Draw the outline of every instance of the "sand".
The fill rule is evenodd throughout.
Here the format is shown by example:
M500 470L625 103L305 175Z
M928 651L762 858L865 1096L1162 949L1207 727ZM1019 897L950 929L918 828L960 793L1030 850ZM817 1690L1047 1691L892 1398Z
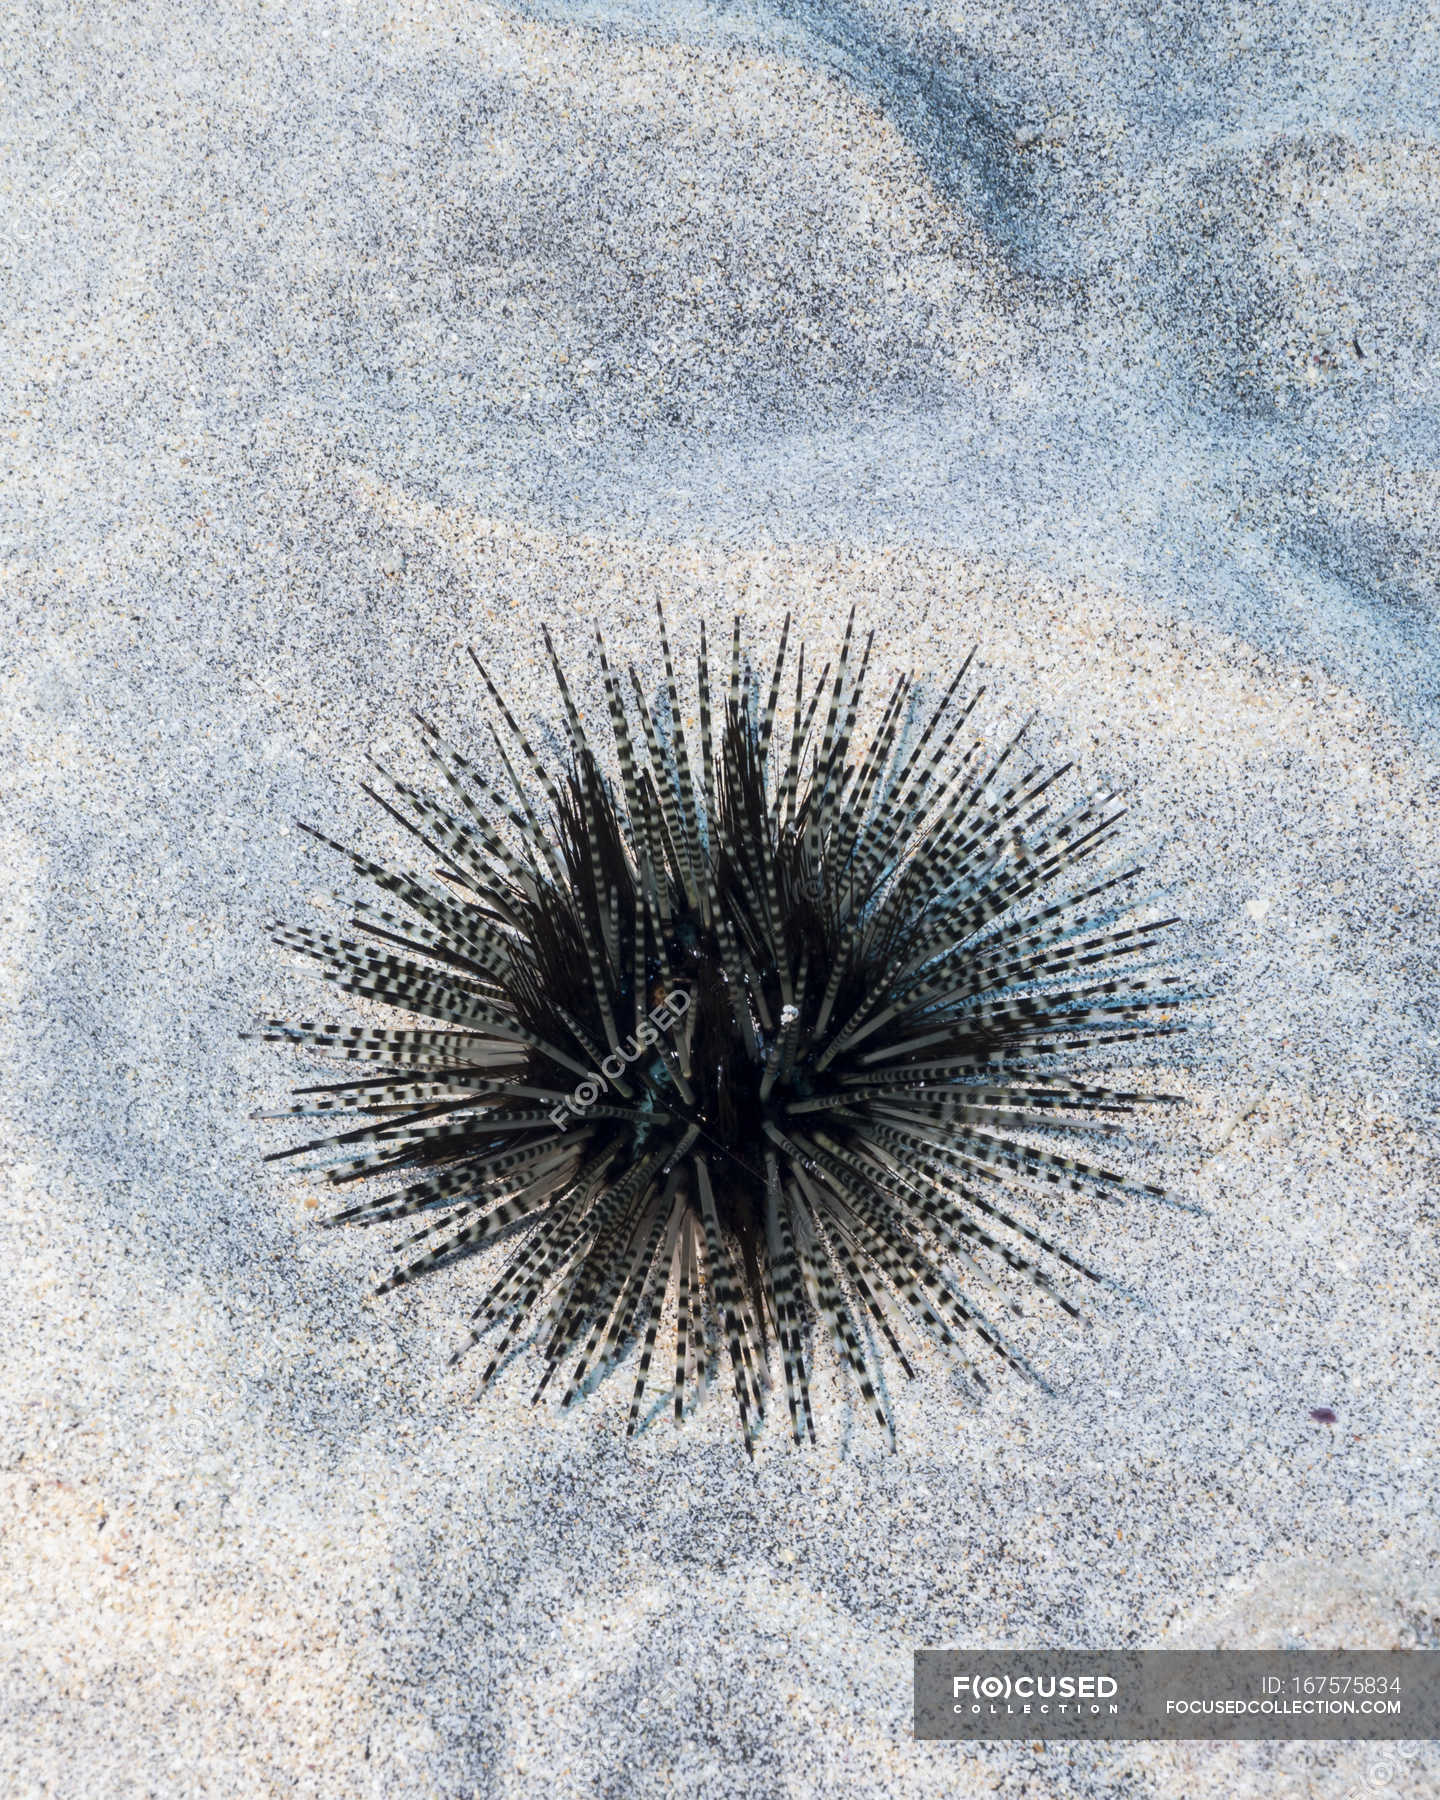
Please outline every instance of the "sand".
M1434 1745L915 1745L909 1655L918 1646L1437 1645L1436 1557L1437 547L1438 31L1424 8L817 5L360 4L23 6L3 23L3 795L0 1791L9 1796L972 1796L1428 1795L1440 1779ZM657 597L686 645L740 609L762 646L792 608L814 655L833 654L848 608L876 630L877 666L942 674L979 642L993 728L1026 712L1092 785L1121 787L1211 998L1169 1076L1192 1102L1142 1153L1187 1207L1067 1208L1065 1240L1124 1276L1138 1298L1045 1339L1051 1394L1002 1378L977 1410L938 1358L895 1397L901 1450L892 1457L825 1371L821 1447L796 1455L773 1433L751 1468L724 1405L624 1440L622 1376L571 1415L530 1407L526 1366L482 1398L446 1361L477 1267L368 1303L375 1237L318 1230L314 1181L262 1162L296 1065L241 1030L314 1001L264 930L349 885L295 819L385 851L396 839L357 788L369 750L405 758L408 707L479 735L473 642L539 733L556 709L537 634L547 620L589 706L594 624L653 681Z

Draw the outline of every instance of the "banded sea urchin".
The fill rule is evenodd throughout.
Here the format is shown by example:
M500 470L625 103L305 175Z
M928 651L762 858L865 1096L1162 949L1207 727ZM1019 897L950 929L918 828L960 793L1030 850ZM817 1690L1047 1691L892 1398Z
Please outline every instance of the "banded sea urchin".
M495 1330L484 1386L526 1332L542 1327L545 1387L568 1364L567 1407L638 1342L629 1430L636 1429L667 1304L673 1301L675 1418L725 1349L747 1447L763 1416L776 1346L794 1440L814 1435L809 1373L815 1329L822 1326L893 1444L877 1360L881 1338L910 1374L901 1334L921 1327L958 1351L969 1333L1016 1369L1026 1366L977 1297L999 1276L1033 1286L1074 1315L1053 1268L1101 1279L1027 1218L1045 1188L1117 1192L1137 1185L1078 1156L1067 1132L1117 1131L1116 1119L1169 1096L1112 1087L1064 1073L1121 1042L1172 1032L1176 984L1140 961L1169 919L1141 920L1130 890L1139 869L1105 862L1123 811L1108 794L1056 811L1054 788L1069 766L1016 772L1023 730L992 755L967 728L982 690L960 698L971 657L921 725L914 677L897 678L863 755L851 748L871 650L852 658L853 612L836 665L807 690L801 648L789 708L780 707L790 618L766 683L748 668L736 620L722 714L714 719L704 625L698 647L698 762L692 757L662 613L663 703L653 712L632 668L630 703L596 633L619 780L607 778L546 633L569 741L568 767L551 773L476 659L504 731L490 727L509 796L417 714L423 748L449 790L445 802L390 776L391 799L367 789L438 862L432 874L395 872L320 836L403 910L359 902L350 935L277 927L277 942L318 961L326 981L421 1021L349 1025L268 1021L264 1035L381 1071L297 1092L294 1114L342 1114L362 1122L279 1155L318 1152L336 1185L402 1173L408 1185L349 1205L328 1223L421 1219L383 1293L459 1254L512 1238L514 1250L474 1311L465 1350Z

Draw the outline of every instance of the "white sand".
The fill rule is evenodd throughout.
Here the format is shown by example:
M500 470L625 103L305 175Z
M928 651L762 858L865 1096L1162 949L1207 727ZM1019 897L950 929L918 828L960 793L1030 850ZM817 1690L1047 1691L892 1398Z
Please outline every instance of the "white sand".
M7 1796L971 1796L1429 1795L1440 1778L1435 1746L920 1746L910 1741L910 1650L928 1645L1436 1645L1436 854L1438 33L1423 8L1197 5L1165 9L675 4L127 6L19 6L4 24L4 804L0 1611L0 1791ZM368 1306L375 1237L315 1230L313 1185L259 1164L295 1065L236 1034L259 1014L313 1005L262 929L345 879L290 819L390 845L355 785L368 747L400 738L410 704L462 728L480 713L460 647L478 642L530 719L555 711L535 641L542 618L582 669L594 620L653 675L653 598L690 633L741 606L763 640L789 605L822 655L852 602L877 629L880 667L943 670L978 638L1000 717L1030 708L1094 783L1125 785L1219 994L1176 1079L1195 1102L1150 1165L1205 1212L1073 1209L1065 1240L1126 1275L1145 1302L1045 1340L1055 1399L998 1378L984 1409L963 1411L941 1361L898 1398L902 1453L889 1457L835 1390L816 1453L769 1442L752 1471L723 1404L627 1444L616 1427L623 1377L565 1419L527 1405L527 1366L479 1403L443 1362L480 1271L466 1268Z

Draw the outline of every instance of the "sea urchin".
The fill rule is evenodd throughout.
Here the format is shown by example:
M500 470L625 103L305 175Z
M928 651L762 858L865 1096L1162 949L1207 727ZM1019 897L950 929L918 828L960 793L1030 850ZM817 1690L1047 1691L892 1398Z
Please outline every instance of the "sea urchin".
M607 776L546 634L570 747L564 772L549 771L482 667L504 733L491 729L509 795L419 718L422 746L449 791L444 801L394 779L385 807L436 860L430 874L396 872L334 844L390 901L357 904L350 933L277 928L277 941L316 960L326 981L412 1018L350 1025L268 1021L264 1035L380 1071L300 1092L294 1114L341 1114L359 1123L283 1155L318 1151L335 1185L400 1174L407 1184L346 1207L329 1223L422 1220L383 1293L459 1254L511 1240L512 1252L474 1311L465 1349L497 1332L481 1385L538 1325L548 1382L565 1366L567 1406L638 1343L629 1430L636 1428L662 1324L673 1301L673 1410L679 1420L725 1349L747 1447L763 1416L777 1347L793 1438L814 1437L809 1375L815 1328L822 1328L893 1443L877 1356L880 1337L910 1373L901 1335L923 1329L959 1351L971 1334L1009 1364L1025 1367L980 1298L1008 1276L1076 1311L1050 1274L1055 1266L1094 1276L1031 1222L1045 1188L1117 1192L1135 1184L1074 1154L1067 1132L1117 1131L1116 1118L1163 1097L1101 1085L1063 1072L1104 1047L1170 1031L1175 984L1142 965L1163 919L1140 921L1128 889L1139 870L1106 862L1121 813L1109 795L1055 810L1060 768L1018 770L1021 733L993 754L966 730L980 693L960 698L969 658L923 725L913 676L896 679L863 755L852 742L871 648L851 657L853 615L835 666L807 691L801 649L789 708L780 708L789 618L767 683L750 671L736 620L722 713L714 717L704 626L698 650L698 745L688 739L662 614L664 688L653 712L632 669L630 704L600 642L599 661L616 759Z

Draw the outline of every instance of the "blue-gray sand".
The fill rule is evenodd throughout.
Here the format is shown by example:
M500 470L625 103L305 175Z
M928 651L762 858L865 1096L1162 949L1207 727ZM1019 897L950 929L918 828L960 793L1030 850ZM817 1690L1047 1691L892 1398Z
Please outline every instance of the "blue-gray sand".
M1440 696L1440 22L1432 5L853 0L171 4L23 0L0 22L1 558L0 1063L0 1792L22 1798L676 1796L724 1800L1431 1795L1440 1783L1434 1744L915 1744L910 1661L915 1647L1437 1646L1437 700ZM564 742L540 626L548 624L585 716L604 725L593 632L658 691L657 599L690 667L700 623L725 647L733 614L767 657L789 610L818 671L855 618L875 634L873 693L910 669L935 693L976 645L987 743L1029 716L1036 761L1075 759L1086 792L1117 791L1198 990L1191 1030L1139 1070L1189 1101L1134 1135L1125 1164L1177 1202L1058 1195L1035 1214L1116 1283L1032 1340L1045 1388L997 1368L978 1402L939 1348L889 1380L896 1452L817 1346L817 1446L796 1449L774 1419L749 1459L726 1397L625 1438L632 1359L580 1406L531 1405L533 1350L477 1396L477 1366L447 1357L496 1264L487 1254L372 1301L386 1228L321 1230L332 1190L266 1156L291 1138L267 1120L317 1065L243 1034L262 1019L360 1016L270 944L268 921L334 922L361 884L295 822L399 861L403 834L360 790L369 754L420 774L411 708L494 763L473 645L544 756Z

